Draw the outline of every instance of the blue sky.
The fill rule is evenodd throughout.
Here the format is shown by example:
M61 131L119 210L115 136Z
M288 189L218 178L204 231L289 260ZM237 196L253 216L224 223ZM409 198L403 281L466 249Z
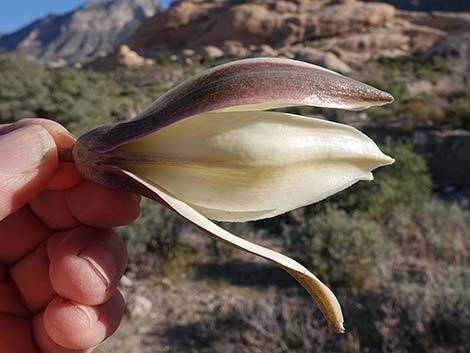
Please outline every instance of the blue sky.
M61 14L69 11L79 6L86 1L84 0L0 0L0 33L4 34L7 33L12 32L30 23L36 19L44 16L50 13L56 13ZM165 8L171 0L161 0L160 2Z

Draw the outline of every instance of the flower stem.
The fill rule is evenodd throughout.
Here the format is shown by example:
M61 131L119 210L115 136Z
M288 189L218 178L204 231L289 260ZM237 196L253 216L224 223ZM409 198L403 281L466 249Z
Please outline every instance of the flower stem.
M74 160L72 152L72 148L59 148L58 151L59 161L61 162L74 163Z

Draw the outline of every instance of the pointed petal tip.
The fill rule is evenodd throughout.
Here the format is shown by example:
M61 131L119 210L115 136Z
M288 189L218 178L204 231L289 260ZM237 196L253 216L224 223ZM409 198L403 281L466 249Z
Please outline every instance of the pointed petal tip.
M396 160L391 157L385 154L382 154L381 162L380 166L383 166L390 165L394 164L395 161Z
M394 159L389 156L382 153L382 155L378 158L377 159L377 167L376 167L373 169L378 168L383 166L392 165L395 161L395 159Z
M379 155L376 156L377 167L376 168L388 165L394 164L395 161L396 160L379 150Z
M346 108L346 109L354 111L360 111L374 107L390 104L394 102L394 97L389 93L381 90L369 85L358 82L359 85L362 85L363 89L359 89L355 98L350 107Z
M394 98L390 93L383 91L381 91L382 105L389 104L393 103L395 99Z

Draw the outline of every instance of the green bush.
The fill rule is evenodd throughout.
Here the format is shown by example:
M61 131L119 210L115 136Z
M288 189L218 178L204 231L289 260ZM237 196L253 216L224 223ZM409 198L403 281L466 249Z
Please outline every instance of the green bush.
M419 207L429 200L432 194L433 185L430 173L424 158L413 152L412 144L401 144L395 143L389 138L381 148L385 154L392 156L396 160L393 165L381 168L374 173L374 180L367 191L369 197L368 206L368 211L373 215L380 217L386 216L391 209L400 206L412 208Z
M395 208L386 221L385 234L400 247L403 255L426 259L439 263L463 266L468 266L470 262L468 255L470 251L470 214L465 208L457 203L449 203L437 198L433 198L423 204L422 207L411 210L404 208Z
M406 127L411 128L432 126L441 122L444 118L445 114L442 109L429 104L429 102L416 100L412 100L402 104L396 110L397 117L403 120Z
M31 62L20 56L8 55L0 55L0 123L9 123L24 118L29 118L37 116L41 109L50 103L48 88L48 73L38 64Z
M409 56L405 56L392 58L382 57L377 60L380 70L384 77L389 78L391 77L395 79L424 79L435 83L441 77L451 72L446 64L446 58L438 55L428 56L420 54Z
M446 110L445 116L443 119L443 124L446 124L456 128L470 129L470 88L451 93L446 97L448 101L448 107Z
M162 66L166 66L170 64L171 63L170 56L171 56L169 52L167 51L158 51L155 56L155 63L158 65Z
M24 118L39 117L47 118L61 123L73 133L79 135L99 125L122 119L122 114L127 110L132 110L136 104L143 102L140 93L135 90L131 90L125 85L119 85L103 73L87 69L79 70L71 68L48 70L35 63L14 55L0 55L0 123L13 122Z
M99 125L105 124L115 120L114 117L120 107L116 98L119 94L119 90L116 84L100 73L88 70L61 69L54 72L50 77L49 88L50 104L43 108L47 117L51 118L58 121L75 133L79 135Z
M296 224L284 225L283 234L287 247L293 256L309 268L322 279L336 288L340 287L349 290L355 291L360 290L370 283L369 279L379 274L378 264L384 261L387 247L378 224L358 213L348 214L344 211L333 207L328 207L326 211L316 216L300 219Z

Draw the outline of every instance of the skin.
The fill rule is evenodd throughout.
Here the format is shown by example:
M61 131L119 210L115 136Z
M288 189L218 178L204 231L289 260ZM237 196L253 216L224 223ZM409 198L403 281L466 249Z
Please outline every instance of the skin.
M0 352L19 353L57 353L90 352L118 328L124 309L124 300L116 287L126 267L127 253L124 244L111 228L131 223L138 216L140 198L133 194L108 190L82 178L72 164L58 162L58 148L71 148L76 139L57 123L41 119L27 119L11 125L0 125Z

